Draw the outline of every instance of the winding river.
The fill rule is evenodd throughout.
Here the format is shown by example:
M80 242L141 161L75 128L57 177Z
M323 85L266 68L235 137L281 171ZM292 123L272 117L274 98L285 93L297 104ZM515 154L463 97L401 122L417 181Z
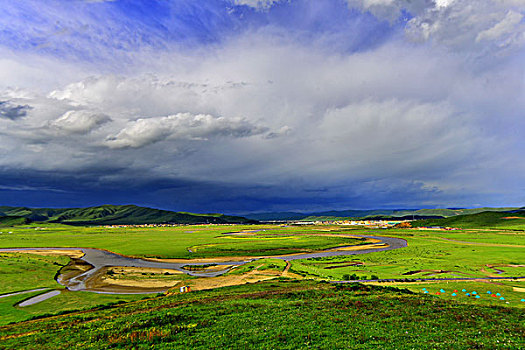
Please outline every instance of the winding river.
M342 246L312 253L304 253L287 255L256 257L242 261L234 261L214 262L215 265L225 265L224 269L211 272L200 272L190 271L184 267L190 265L205 265L210 263L202 262L194 262L191 260L181 263L164 262L128 257L104 250L91 248L62 248L8 248L0 249L0 252L41 251L51 251L55 250L66 251L81 251L85 254L79 258L91 266L88 270L73 277L68 279L64 279L59 276L56 281L71 291L93 291L86 286L86 282L104 267L126 267L149 268L167 269L176 270L192 276L205 277L214 277L219 276L229 271L232 266L238 266L256 260L263 258L268 258L281 259L287 261L301 259L336 256L355 255L384 251L402 248L407 246L407 242L399 238L363 235L351 235L353 236L378 240L380 242L368 244L366 244L366 249L363 244L347 246ZM95 291L98 293L116 293L109 291ZM137 292L126 292L129 293L143 294L144 290ZM56 295L56 293L49 293L50 297ZM354 246L360 249L351 250ZM163 292L165 289L154 292Z

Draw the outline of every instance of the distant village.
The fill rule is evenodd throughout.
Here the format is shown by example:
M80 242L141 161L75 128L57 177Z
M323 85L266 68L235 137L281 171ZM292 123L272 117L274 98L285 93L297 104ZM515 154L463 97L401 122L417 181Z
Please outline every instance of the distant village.
M420 230L457 230L457 228L443 227L439 226L419 227L412 227L411 222L415 220L318 220L314 221L298 221L288 222L288 224L299 225L330 225L353 226L357 226L369 228L380 228L384 229L389 228L408 228Z
M425 227L412 227L411 222L414 220L317 220L307 221L293 220L287 221L280 220L276 221L262 221L261 224L270 224L293 225L301 226L305 225L335 225L360 227L386 229L389 228L410 228L420 230L457 230L455 228L435 226ZM229 226L236 225L231 223L225 224L210 223L192 224L168 223L158 223L154 224L126 224L104 225L105 228L148 228L163 227L194 226Z
M295 225L331 225L354 226L363 226L373 228L391 228L402 223L409 223L408 220L397 221L391 220L322 220L318 221L296 221L292 223ZM409 225L406 226L409 227Z
M223 223L219 224L215 223L189 223L185 224L177 223L157 223L153 224L121 224L105 225L101 227L108 228L144 228L165 227L169 227L190 226L233 226L239 224L229 223Z

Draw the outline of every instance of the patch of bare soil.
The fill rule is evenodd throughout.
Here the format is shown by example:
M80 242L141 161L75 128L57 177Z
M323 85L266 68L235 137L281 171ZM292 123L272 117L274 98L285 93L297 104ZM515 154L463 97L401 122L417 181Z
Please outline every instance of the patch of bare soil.
M167 273L175 275L183 274L179 271L167 269L144 268L132 267L103 267L86 281L86 289L93 291L108 292L137 293L158 292L166 290L175 286L181 282L181 280L168 278L162 278Z
M177 270L171 269L152 268L144 267L110 267L114 274L120 275L133 276L139 277L145 274L170 274L168 275L185 274L182 272Z
M347 251L362 250L378 248L384 248L389 246L389 245L385 243L383 244L372 244L374 245L366 244L357 246L343 247L337 247L333 249L328 250L331 251Z
M291 262L287 260L287 264L281 275L281 277L284 277L296 279L301 279L304 277L291 272L289 272L291 266Z
M234 275L220 276L212 278L201 278L188 280L186 284L191 287L192 290L202 290L250 283L254 283L279 277L300 278L302 277L290 272L289 271L291 265L289 261L284 271L268 270L264 270L260 271L259 269L263 264L260 265L251 271L240 275Z
M263 273L256 270L254 270L242 275L235 275L221 276L213 278L202 278L190 280L192 281L188 283L192 290L200 290L217 288L226 286L239 285L249 283L253 283L278 277L280 273L275 274L268 272Z
M24 253L33 254L45 256L67 256L71 258L74 258L79 259L84 256L84 253L80 250L63 250L59 249L53 250L46 250L33 249L29 250L13 250L9 252Z
M235 265L214 265L210 266L202 265L204 266L194 265L190 265L186 266L181 267L188 271L190 271L200 273L208 273L217 272L229 269L233 267Z

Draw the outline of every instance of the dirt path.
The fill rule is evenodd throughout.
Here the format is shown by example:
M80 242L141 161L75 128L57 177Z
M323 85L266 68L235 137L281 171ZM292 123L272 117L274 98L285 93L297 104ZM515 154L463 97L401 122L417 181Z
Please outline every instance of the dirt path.
M289 261L288 260L285 268L282 274L283 277L288 277L289 270L291 266L291 262Z
M14 248L12 249L1 249L0 251L7 252L32 254L46 256L67 256L67 257L80 259L85 255L83 251L79 248L73 249L62 249L58 248L54 249L54 248L50 249L42 248L20 248L18 249Z
M201 290L210 289L228 286L239 285L249 283L253 283L275 278L283 275L278 271L259 271L259 268L265 264L262 264L255 267L253 270L243 274L235 274L223 276L219 276L214 278L203 278L188 280L187 285L191 287L192 290Z

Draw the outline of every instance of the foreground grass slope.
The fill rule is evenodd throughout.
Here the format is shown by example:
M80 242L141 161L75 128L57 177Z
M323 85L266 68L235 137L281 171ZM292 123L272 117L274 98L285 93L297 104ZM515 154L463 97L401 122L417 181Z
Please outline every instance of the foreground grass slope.
M199 214L176 212L140 207L133 205L103 205L103 206L83 208L64 208L58 209L50 208L0 207L0 217L5 216L15 216L22 217L33 221L63 223L73 225L112 225L135 224L149 224L172 223L188 224L203 223L249 223L253 221L241 217L231 216L220 214Z
M222 349L226 348L281 349L314 348L322 349L365 348L399 349L404 348L431 349L465 349L469 348L502 349L518 348L525 343L521 309L473 306L441 300L432 296L415 295L405 290L358 285L335 286L326 283L302 282L281 280L157 298L114 306L104 309L60 316L0 327L0 349L100 349L104 348L167 349Z

